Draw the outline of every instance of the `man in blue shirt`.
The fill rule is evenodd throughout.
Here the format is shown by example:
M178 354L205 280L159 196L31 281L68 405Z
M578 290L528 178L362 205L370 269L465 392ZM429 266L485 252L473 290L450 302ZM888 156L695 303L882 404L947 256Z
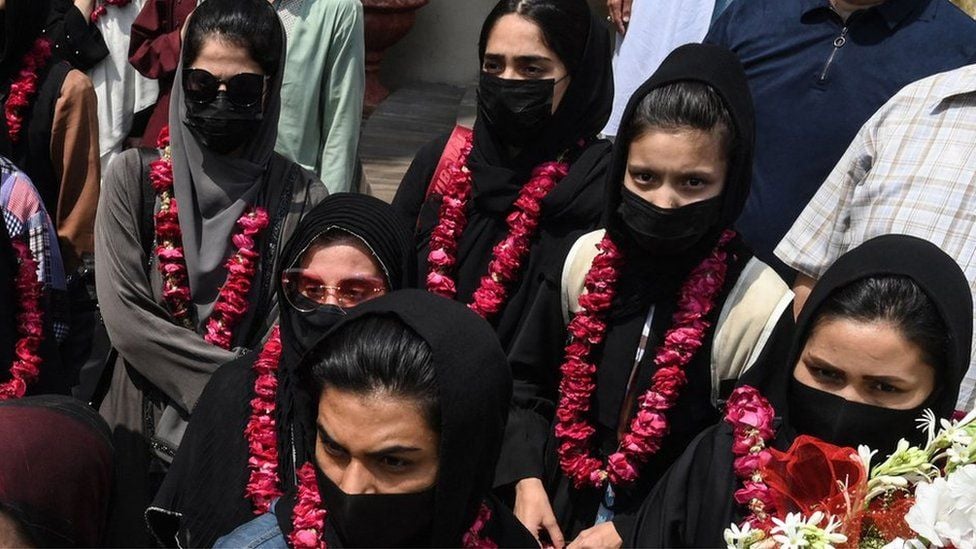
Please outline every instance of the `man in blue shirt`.
M976 22L946 0L742 0L734 2L711 27L704 41L726 46L739 56L749 79L756 109L757 139L752 192L737 226L758 257L776 268L787 279L793 275L773 254L773 250L838 161L863 123L903 86L922 78L976 62Z

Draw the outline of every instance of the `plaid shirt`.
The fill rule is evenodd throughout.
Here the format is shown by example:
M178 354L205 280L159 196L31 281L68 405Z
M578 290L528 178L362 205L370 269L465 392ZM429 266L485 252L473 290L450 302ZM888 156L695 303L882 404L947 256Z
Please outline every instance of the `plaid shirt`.
M792 268L818 279L839 256L871 238L886 234L906 234L932 241L958 262L968 277L972 288L976 290L976 64L921 80L902 89L864 125L843 157L776 249L775 254ZM976 399L976 359L975 355L960 391L959 409L970 410Z
M20 238L27 242L38 265L38 279L44 282L47 304L46 311L49 315L54 334L58 342L62 342L68 333L66 302L66 280L60 250L57 244L57 234L38 193L29 178L8 160L0 155L0 210L11 238Z

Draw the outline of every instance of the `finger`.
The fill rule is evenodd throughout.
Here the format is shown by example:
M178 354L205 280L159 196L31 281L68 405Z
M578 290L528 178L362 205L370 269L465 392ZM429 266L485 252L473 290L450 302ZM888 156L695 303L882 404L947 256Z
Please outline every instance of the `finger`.
M615 25L618 31L622 28L621 18L622 16L622 11L621 0L611 0L608 3L608 7L610 12L610 16L612 21Z
M564 537L556 521L551 516L551 519L543 523L543 525L548 533L550 539L553 545L557 549L562 549L565 545Z
M622 15L621 19L625 27L629 25L630 20L632 11L633 0L622 0Z

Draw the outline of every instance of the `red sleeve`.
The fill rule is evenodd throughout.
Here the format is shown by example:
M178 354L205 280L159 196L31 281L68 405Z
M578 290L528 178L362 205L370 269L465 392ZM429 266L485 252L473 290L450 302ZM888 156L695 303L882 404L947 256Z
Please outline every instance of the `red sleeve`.
M158 79L170 76L175 72L179 61L181 45L180 33L183 23L196 6L192 0L150 0L143 8L133 23L131 30L129 60L133 67L147 78Z

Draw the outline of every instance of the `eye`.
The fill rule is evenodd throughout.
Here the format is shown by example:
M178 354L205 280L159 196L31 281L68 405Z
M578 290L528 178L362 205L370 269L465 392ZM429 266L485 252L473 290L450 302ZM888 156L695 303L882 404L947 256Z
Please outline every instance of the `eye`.
M336 443L330 439L322 437L322 443L323 447L328 454L335 457L344 457L346 453L345 449L340 446Z
M492 74L496 74L502 72L502 65L495 61L490 61L486 60L483 64L482 70L487 73Z
M527 76L535 78L539 77L544 74L545 70L540 67L536 66L528 66L523 68L522 72Z
M834 384L844 383L844 374L835 370L830 370L822 368L808 366L808 370L810 371L814 378L822 382Z
M401 472L408 468L412 463L411 461L395 456L384 456L380 458L380 463L388 470L394 472Z
M700 189L706 186L708 182L703 179L697 178L691 178L685 183L686 187L694 189Z
M648 185L654 181L654 175L648 172L643 172L635 171L630 173L633 180L635 182L642 185Z
M904 392L900 389L890 384L880 381L876 381L871 384L871 389L878 392L890 394L899 393Z

